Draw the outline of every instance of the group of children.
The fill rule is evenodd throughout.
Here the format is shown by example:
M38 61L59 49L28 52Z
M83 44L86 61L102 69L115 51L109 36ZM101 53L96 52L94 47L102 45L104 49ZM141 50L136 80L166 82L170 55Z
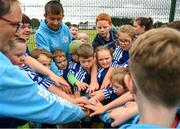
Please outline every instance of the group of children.
M133 117L139 113L143 115L141 108L138 108L139 105L143 105L137 98L141 97L150 98L150 100L156 99L158 103L161 99L163 104L169 106L170 102L164 102L164 98L160 99L156 95L158 92L153 89L151 83L149 82L148 86L144 88L142 87L147 85L143 77L152 82L154 78L149 75L145 74L146 70L153 76L153 68L154 64L151 62L146 62L142 63L141 56L143 57L144 61L151 57L151 54L142 56L145 54L140 52L144 45L143 41L150 42L145 38L148 38L156 41L154 36L150 34L154 31L155 35L163 31L161 30L153 30L145 35L137 41L135 43L136 46L129 52L134 42L138 36L151 28L153 23L151 18L140 17L135 20L134 27L130 25L123 25L119 27L116 34L111 31L112 22L110 16L105 13L100 13L96 19L96 28L98 33L93 41L92 46L88 41L88 35L83 32L78 32L78 25L72 25L70 29L72 40L67 49L70 56L70 60L65 50L59 49L48 50L43 47L41 48L36 48L30 52L28 51L26 43L31 33L30 22L24 22L19 32L25 32L20 34L14 39L10 41L11 45L4 52L14 65L18 66L28 74L31 79L51 92L67 100L84 108L94 111L90 113L91 119L83 119L81 123L92 123L100 120L107 124L103 127L116 127L122 125L125 129L124 123L133 124L134 120L138 123L142 123L147 119L135 118ZM26 63L28 60L27 56L31 56L48 69L50 69L52 61L53 61L58 69L58 72L62 82L60 86L54 81L40 70L35 70L31 63ZM95 88L90 92L89 92L92 76L96 76L96 80L99 86ZM178 33L171 30L164 29L164 35L170 31L175 34ZM96 115L101 113L100 118L92 118L92 116ZM141 99L144 102L149 104L148 100ZM23 18L30 20L24 14ZM165 79L163 74L159 79ZM51 11L46 11L52 15L53 15ZM151 59L156 61L153 55ZM138 47L138 43L140 44L142 48ZM154 83L153 84L158 87L158 84ZM158 38L163 40L164 37ZM140 89L141 92L135 91ZM173 105L180 104L177 102ZM52 28L53 30L57 30L56 28ZM152 96L148 91L152 92ZM82 124L78 127L83 127ZM144 95L145 93L150 96ZM161 82L161 85L165 83ZM88 128L89 126L83 126Z

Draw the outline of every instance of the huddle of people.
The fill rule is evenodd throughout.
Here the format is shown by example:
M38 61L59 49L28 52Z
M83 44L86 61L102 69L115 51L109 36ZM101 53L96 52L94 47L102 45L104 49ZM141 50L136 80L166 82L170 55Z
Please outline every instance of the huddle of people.
M83 32L79 32L78 26L74 24L69 28L62 22L64 15L64 9L60 2L53 0L49 1L45 6L45 20L42 20L38 29L35 34L36 48L30 52L27 45L27 41L31 35L31 25L30 18L21 12L18 0L0 0L0 29L2 33L0 37L0 62L1 66L0 75L0 127L19 128L24 126L28 127L30 122L35 125L39 123L42 128L56 128L56 125L61 125L62 128L98 128L102 122L105 128L117 127L124 128L180 128L179 117L180 119L180 112L179 108L180 102L180 83L179 79L180 75L180 60L179 56L180 52L180 34L179 30L180 22L169 23L164 27L152 30L153 22L152 18L139 17L134 21L133 26L129 25L123 25L118 28L116 33L111 30L112 24L111 17L105 13L100 13L96 18L96 29L98 33L93 40L92 44L88 42L88 34Z

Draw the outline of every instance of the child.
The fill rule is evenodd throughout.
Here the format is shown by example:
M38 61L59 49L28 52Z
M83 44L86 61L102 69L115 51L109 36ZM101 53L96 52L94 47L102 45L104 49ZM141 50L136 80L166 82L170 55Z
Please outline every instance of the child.
M141 35L135 42L130 50L130 62L129 64L130 74L125 76L125 82L129 89L132 94L134 94L134 98L137 103L139 111L139 116L137 116L131 125L125 125L121 128L179 128L180 126L179 118L180 114L179 108L180 102L180 79L179 81L180 75L180 70L179 68L180 64L180 60L179 56L180 52L180 37L179 32L173 29L167 28L162 28L158 29L153 29Z
M128 50L129 50L132 45L132 44L135 39L135 32L134 28L130 25L125 25L121 26L118 30L117 35L118 33L118 39L117 37L118 42L118 46L115 51L113 55L113 60L112 67L108 70L108 74L107 72L105 79L104 77L103 83L101 87L101 89L106 88L108 86L109 82L109 77L111 72L113 68L122 67L126 67L128 66L129 54Z
M37 48L33 50L32 49L31 56L38 61L44 66L49 69L50 69L50 67L52 59L52 54L46 50L42 48ZM61 87L66 93L71 94L71 89L69 85L70 84L66 85L61 85ZM43 77L46 77L42 75L40 75Z
M74 24L73 23L70 27L70 31L72 36L72 40L76 40L77 38L78 31L79 29L78 25Z
M149 18L143 17L139 17L135 19L133 23L133 26L136 32L136 38L141 34L145 32L146 31L150 30L153 26L153 20L150 16Z
M70 68L70 70L68 74L68 79L69 83L73 86L77 86L78 90L81 91L81 95L86 95L86 92L85 92L89 85L88 84L90 83L91 69L93 65L94 53L92 46L88 44L83 44L79 46L77 50L77 53L79 60L80 65L78 67L74 68Z
M68 86L67 82L63 79L54 74L53 72L48 69L47 69L37 61L33 59L30 55L30 52L27 45L26 50L26 54L25 52L26 57L24 63L26 64L36 71L42 74L46 75L58 85L60 84L61 85L66 85ZM31 35L32 31L31 21L29 17L24 14L23 13L22 19L22 23L15 35L18 37L23 38L27 41L26 42L28 41Z
M88 43L89 38L88 40L88 34L84 32L79 32L77 35L77 40L79 40L83 43Z
M71 65L71 62L73 67L74 63L78 63L79 61L77 53L77 50L82 43L80 40L73 40L70 45L69 48L70 53L71 55L71 59L70 63Z
M67 80L68 66L68 64L65 52L62 50L54 50L53 52L52 50L53 59L58 68L59 68L60 72L60 76L61 76L66 80Z
M35 37L37 45L37 47L46 49L47 51L51 52L54 50L60 49L64 51L66 53L68 61L69 60L70 60L69 46L72 40L71 34L69 29L62 21L64 17L64 10L62 5L59 1L55 0L52 0L48 2L47 3L45 6L45 12L44 17L45 15L45 20L42 20L38 29L36 32ZM54 72L54 73L58 74L58 69L55 64L54 61L51 66L51 68Z
M96 18L96 29L98 33L95 38L92 44L92 45L94 49L95 50L98 46L103 45L107 46L113 51L115 50L116 46L116 38L115 34L111 31L110 31L112 24L111 18L108 14L104 13L100 13Z
M119 68L113 69L113 70L110 77L110 83L111 87L109 87L104 90L103 90L91 98L89 101L99 100L100 101L104 101L102 100L107 99L108 101L108 103L113 100L114 100L119 96L120 96L126 92L128 91L126 86L124 82L124 77L127 73L128 75L128 69L126 68L121 67L123 68Z

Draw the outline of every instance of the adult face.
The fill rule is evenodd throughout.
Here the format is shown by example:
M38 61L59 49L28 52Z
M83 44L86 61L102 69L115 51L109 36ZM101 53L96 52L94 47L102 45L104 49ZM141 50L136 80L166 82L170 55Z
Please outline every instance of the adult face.
M47 25L51 30L56 31L58 30L64 16L64 14L62 13L55 15L57 14L48 13L44 15L47 21Z
M145 30L145 28L139 25L138 21L134 21L133 24L133 26L135 30L137 35L142 34Z
M9 38L10 39L14 38L16 32L20 22L21 22L22 14L21 9L18 2L14 2L11 4L10 11L5 15L0 17L0 33L1 31L0 38L0 50L1 50L5 47L6 49L9 42Z

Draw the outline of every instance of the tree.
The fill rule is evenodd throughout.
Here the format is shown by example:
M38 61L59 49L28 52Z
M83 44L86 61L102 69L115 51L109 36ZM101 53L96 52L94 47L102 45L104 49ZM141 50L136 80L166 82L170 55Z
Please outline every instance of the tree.
M125 17L124 18L112 17L111 20L112 18L112 22L114 26L119 26L127 24L132 25L134 19L133 18L129 18Z
M39 27L40 23L38 19L34 18L32 18L31 21L32 27L33 29L37 29Z
M71 26L71 22L67 22L65 23L69 28Z

